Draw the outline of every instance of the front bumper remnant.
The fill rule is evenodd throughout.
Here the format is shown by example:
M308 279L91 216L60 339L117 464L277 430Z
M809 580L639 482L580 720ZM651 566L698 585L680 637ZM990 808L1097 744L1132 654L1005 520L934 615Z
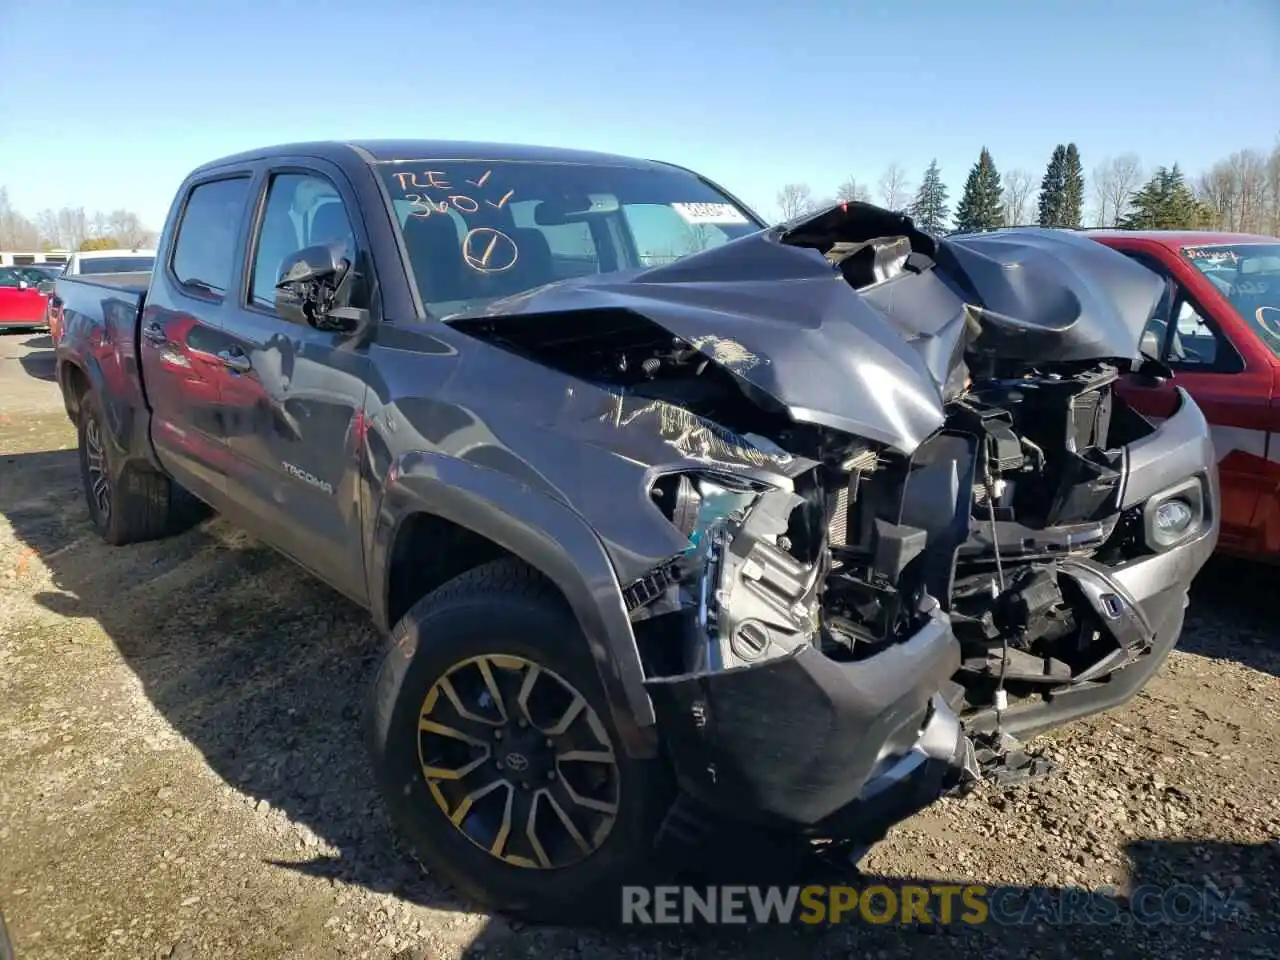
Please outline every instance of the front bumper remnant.
M920 793L922 807L936 797L948 774L958 774L972 753L957 716L943 693L960 663L960 649L945 618L939 613L916 636L864 661L839 663L811 647L756 665L730 670L648 681L657 719L682 788L699 802L765 824L789 823L811 828L860 800L874 800L900 816L899 801Z

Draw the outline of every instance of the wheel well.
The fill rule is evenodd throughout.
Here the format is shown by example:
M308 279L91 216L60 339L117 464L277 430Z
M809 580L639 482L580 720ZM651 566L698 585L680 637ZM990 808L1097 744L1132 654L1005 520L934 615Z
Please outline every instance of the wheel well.
M81 398L90 388L90 382L87 376L81 368L68 362L63 367L61 376L64 404L67 414L73 423L78 423L78 418Z
M387 601L388 626L394 626L417 600L457 576L484 563L514 555L496 543L468 529L441 517L427 513L416 513L406 518L400 525L390 556Z

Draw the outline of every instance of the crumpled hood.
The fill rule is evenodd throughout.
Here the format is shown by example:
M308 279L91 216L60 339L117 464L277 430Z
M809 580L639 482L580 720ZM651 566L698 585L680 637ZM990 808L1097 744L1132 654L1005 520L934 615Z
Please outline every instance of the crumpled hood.
M1064 231L1021 230L937 240L916 230L908 219L870 205L853 203L777 228L766 229L663 266L561 281L490 303L484 309L450 317L558 315L570 310L633 310L690 344L746 383L776 399L796 421L822 425L908 453L943 424L943 402L964 384L966 351L979 350L1001 357L1039 362L1138 357L1139 337L1164 288L1151 272L1101 244ZM892 236L908 236L914 253L905 273L857 292L825 255L834 245Z

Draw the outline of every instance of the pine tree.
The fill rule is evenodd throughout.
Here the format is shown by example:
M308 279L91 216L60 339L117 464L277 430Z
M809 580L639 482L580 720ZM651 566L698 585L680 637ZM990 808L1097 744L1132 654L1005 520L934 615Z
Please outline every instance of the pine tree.
M918 227L927 233L939 235L945 232L950 210L947 204L948 191L941 179L940 172L936 159L933 159L926 171L914 201L910 208L910 216Z
M1085 181L1080 155L1075 143L1069 143L1066 147L1064 159L1064 184L1061 220L1058 226L1075 229L1082 227L1082 212Z
M1151 178L1132 198L1130 212L1120 224L1123 229L1193 229L1206 223L1204 204L1195 198L1176 162L1172 168L1159 167Z
M996 229L1004 225L1003 202L1003 189L1000 177L988 149L984 146L967 179L963 194L956 212L956 230L962 232L975 232Z
M1059 227L1064 211L1066 183L1066 147L1059 144L1054 150L1042 181L1038 207L1038 222L1041 227Z

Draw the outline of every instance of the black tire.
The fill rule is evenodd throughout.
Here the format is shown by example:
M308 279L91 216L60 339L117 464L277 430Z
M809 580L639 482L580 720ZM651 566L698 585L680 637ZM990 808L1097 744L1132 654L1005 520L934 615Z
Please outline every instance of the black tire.
M621 885L652 880L655 831L672 798L672 780L663 760L633 760L624 753L581 629L562 598L537 572L516 560L500 560L472 569L418 601L395 627L370 695L368 721L375 774L394 823L432 874L489 909L532 922L609 922L619 915ZM455 677L458 663L492 655L500 668L517 658L538 665L539 675L570 683L598 720L609 740L616 766L617 813L607 834L593 851L568 865L514 865L481 847L454 825L428 784L420 749L424 749L418 722L428 695L443 677ZM520 792L513 781L508 782L507 821L521 821ZM528 734L507 726L514 733L508 743L490 746L490 760ZM502 850L529 843L512 831ZM551 769L572 780L556 758ZM487 759L476 772L483 779L491 766ZM590 818L593 812L574 807L574 815ZM513 777L500 769L487 777ZM472 789L459 779L458 791ZM547 794L558 788L544 784ZM545 790L534 787L535 798Z
M155 539L170 535L192 516L183 496L167 477L144 465L120 462L108 439L100 403L92 391L87 391L80 397L78 420L79 458L82 481L91 522L104 540L115 546Z

